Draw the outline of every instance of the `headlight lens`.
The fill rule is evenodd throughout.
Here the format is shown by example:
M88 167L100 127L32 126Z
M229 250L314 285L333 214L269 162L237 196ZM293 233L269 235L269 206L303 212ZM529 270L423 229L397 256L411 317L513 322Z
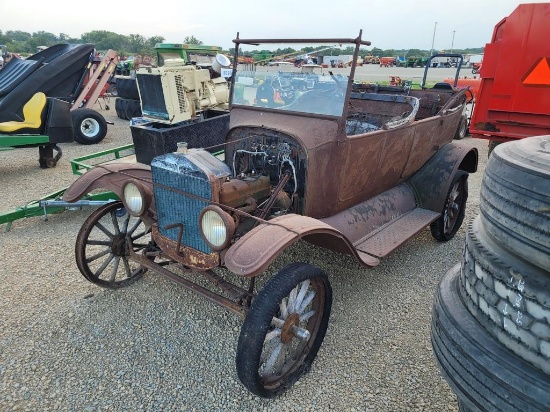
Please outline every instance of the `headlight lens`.
M144 208L144 203L143 196L138 186L131 182L125 184L123 191L124 205L132 215L137 216L142 215Z
M208 206L202 211L199 219L201 232L206 243L214 250L222 250L228 245L234 233L235 228L235 224L231 216L225 212L218 206Z

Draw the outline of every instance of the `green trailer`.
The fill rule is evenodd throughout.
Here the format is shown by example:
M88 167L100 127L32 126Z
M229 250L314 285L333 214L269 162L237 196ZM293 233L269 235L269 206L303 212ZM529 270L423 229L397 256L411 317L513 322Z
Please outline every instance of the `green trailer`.
M38 200L34 200L11 211L0 213L0 224L6 224L6 232L10 230L12 225L13 221L29 217L42 216L47 220L48 215L61 212L65 210L79 210L85 207L98 207L107 203L118 200L118 196L111 191L95 192L89 194L79 201L72 203L64 202L62 198L66 188L64 188L46 195ZM70 161L73 174L77 175L81 175L94 166L112 161L118 161L122 159L127 159L132 162L134 158L134 144L127 145L75 158Z

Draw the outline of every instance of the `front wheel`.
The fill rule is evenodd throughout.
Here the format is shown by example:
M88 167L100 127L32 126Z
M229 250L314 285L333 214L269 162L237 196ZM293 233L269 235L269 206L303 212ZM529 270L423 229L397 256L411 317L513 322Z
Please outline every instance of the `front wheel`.
M432 235L436 240L443 241L447 241L453 238L463 222L468 194L468 187L467 183L468 173L459 169L453 178L446 198L445 203L441 216L434 222L430 226Z
M104 205L97 209L87 218L78 234L75 247L75 253L77 266L84 277L91 282L106 288L116 289L127 285L138 279L147 269L129 259L130 247L136 253L144 253L153 248L153 244L149 228L145 226L141 219L130 215L119 200Z
M107 132L107 124L103 116L93 109L82 108L71 111L71 113L74 135L74 140L79 143L87 145L99 143L103 140Z
M236 365L239 378L245 387L257 396L268 398L273 397L287 390L304 374L308 372L322 343L327 329L332 303L332 289L326 273L316 267L302 263L294 263L280 271L267 282L254 301L242 326L237 348Z

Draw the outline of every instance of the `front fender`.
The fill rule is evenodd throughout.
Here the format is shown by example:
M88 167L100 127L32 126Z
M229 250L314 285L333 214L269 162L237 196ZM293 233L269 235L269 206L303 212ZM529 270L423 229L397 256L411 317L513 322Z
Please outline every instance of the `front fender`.
M378 259L362 252L357 251L348 239L339 231L326 223L310 217L293 214L286 214L259 225L238 240L226 253L224 257L225 266L234 273L242 276L253 277L264 271L281 252L289 246L302 238L314 240L324 240L320 242L312 242L319 244L330 245L331 249L349 253L353 255L362 263L367 266L375 266L379 263Z
M477 171L478 159L478 153L477 148L470 146L465 142L453 142L445 145L433 156L429 160L422 168L411 177L408 181L414 192L419 206L436 212L441 212L444 206L447 194L454 175L458 169L473 173Z
M151 171L150 166L145 165L138 163L121 163L112 163L96 166L89 170L72 183L70 187L63 193L63 200L69 202L74 202L78 200L95 189L106 189L112 191L120 198L122 198L122 190L124 183L133 178L140 181L143 185L153 190Z

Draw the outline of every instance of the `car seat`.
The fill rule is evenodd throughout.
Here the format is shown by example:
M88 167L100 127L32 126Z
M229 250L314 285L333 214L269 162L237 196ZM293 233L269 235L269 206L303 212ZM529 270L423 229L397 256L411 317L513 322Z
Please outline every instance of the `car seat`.
M16 133L33 131L37 133L43 128L45 114L45 110L47 99L45 93L39 92L34 94L32 98L23 106L23 113L24 121L8 121L0 123L0 132L7 133Z

